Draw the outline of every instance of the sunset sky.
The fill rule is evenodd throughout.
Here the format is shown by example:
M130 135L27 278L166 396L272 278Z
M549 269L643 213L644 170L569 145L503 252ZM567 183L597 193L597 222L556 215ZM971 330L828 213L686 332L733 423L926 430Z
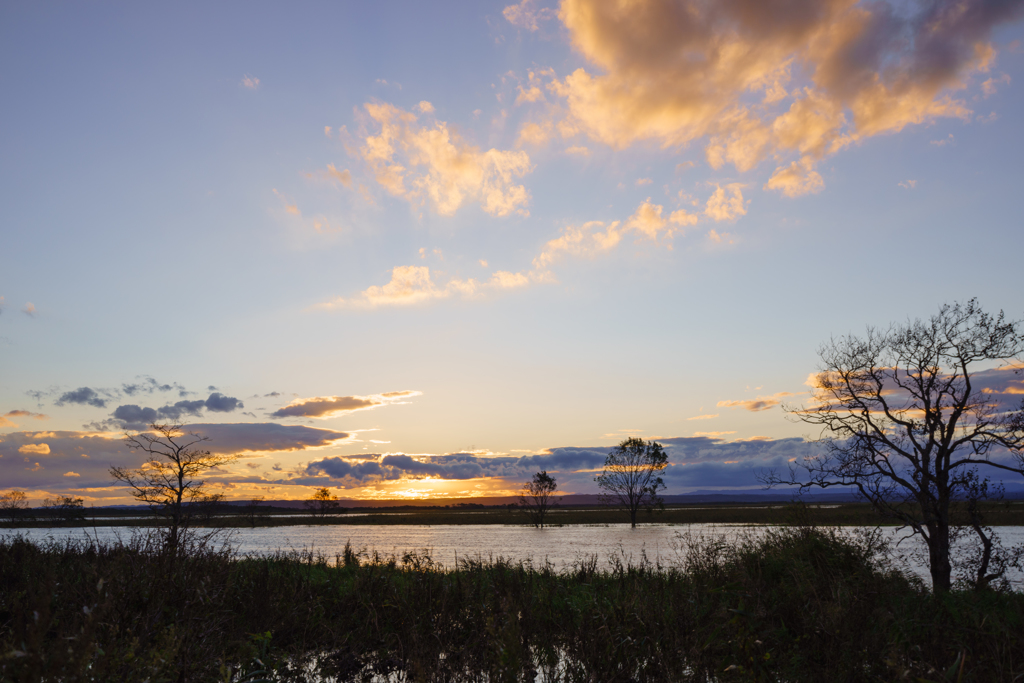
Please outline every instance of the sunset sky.
M816 434L782 410L806 402L819 346L830 337L934 314L942 303L978 297L986 310L1023 318L1024 0L853 2L846 0L529 0L513 5L498 3L4 3L0 8L0 490L23 489L35 503L55 493L82 496L90 506L131 502L106 470L142 461L122 448L124 431L177 420L210 437L210 449L243 456L209 480L230 498L301 499L321 485L346 498L507 495L541 468L554 474L563 493L596 493L593 477L608 450L628 435L659 440L668 447L667 493L759 486L753 471L811 453ZM1009 394L1024 391L1020 376L991 379Z

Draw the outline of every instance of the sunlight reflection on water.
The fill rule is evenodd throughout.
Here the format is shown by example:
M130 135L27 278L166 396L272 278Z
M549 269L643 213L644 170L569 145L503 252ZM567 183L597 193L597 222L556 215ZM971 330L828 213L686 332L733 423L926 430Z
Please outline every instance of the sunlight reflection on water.
M632 530L627 523L608 525L574 525L541 529L523 526L475 525L351 525L312 525L233 529L226 536L240 554L261 554L278 551L312 550L331 558L342 553L347 541L357 551L377 551L382 554L401 556L406 553L427 551L436 563L448 568L454 567L456 558L528 560L537 565L547 562L562 570L581 558L596 555L600 566L606 566L612 555L637 564L644 552L650 561L672 566L679 562L679 534L687 532L719 537L730 543L747 536L758 536L773 527L755 525L644 525ZM19 533L33 540L91 537L104 542L130 538L131 528L98 526L93 528L3 530L4 537ZM995 527L1006 547L1024 542L1024 527ZM900 544L903 552L924 547L918 537ZM911 559L908 563L910 570L927 579L927 569ZM890 527L883 527L883 533L895 540L906 534ZM1024 577L1018 573L1010 578L1016 589L1024 589Z

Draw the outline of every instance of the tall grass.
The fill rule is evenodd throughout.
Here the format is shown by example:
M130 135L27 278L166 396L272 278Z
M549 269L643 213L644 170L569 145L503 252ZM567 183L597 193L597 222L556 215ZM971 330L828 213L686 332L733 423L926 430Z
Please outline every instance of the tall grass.
M512 561L460 559L457 569L443 570L426 553L389 557L347 549L335 558L308 551L236 558L229 550L195 546L172 557L141 537L116 545L0 541L0 681L317 681L859 681L908 680L1017 681L1024 672L1024 596L1015 592L956 593L935 597L918 581L886 566L879 536L852 537L831 529L788 528L730 546L714 538L682 534L672 566L618 557L606 563L584 556L567 569Z

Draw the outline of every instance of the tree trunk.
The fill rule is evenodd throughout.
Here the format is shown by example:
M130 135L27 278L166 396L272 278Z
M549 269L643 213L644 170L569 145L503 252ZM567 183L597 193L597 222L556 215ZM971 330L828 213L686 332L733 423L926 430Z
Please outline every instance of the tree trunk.
M934 592L936 594L948 592L951 588L951 574L949 528L947 524L938 523L930 530L930 537L928 541L929 549L930 570Z

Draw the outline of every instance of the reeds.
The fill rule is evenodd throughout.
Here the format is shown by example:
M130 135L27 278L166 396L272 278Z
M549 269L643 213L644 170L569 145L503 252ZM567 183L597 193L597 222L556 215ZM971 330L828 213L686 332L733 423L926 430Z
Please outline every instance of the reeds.
M783 530L729 545L714 537L680 535L675 562L665 566L646 559L582 557L566 568L497 559L460 558L456 569L444 570L424 552L393 557L347 548L335 558L307 550L237 558L227 549L195 546L171 556L141 536L117 545L0 541L0 681L278 681L827 681L942 680L950 669L964 681L1014 681L1024 672L1024 596L1016 592L955 593L934 597L922 583L884 565L885 549L877 535L857 538L835 530L802 527Z

